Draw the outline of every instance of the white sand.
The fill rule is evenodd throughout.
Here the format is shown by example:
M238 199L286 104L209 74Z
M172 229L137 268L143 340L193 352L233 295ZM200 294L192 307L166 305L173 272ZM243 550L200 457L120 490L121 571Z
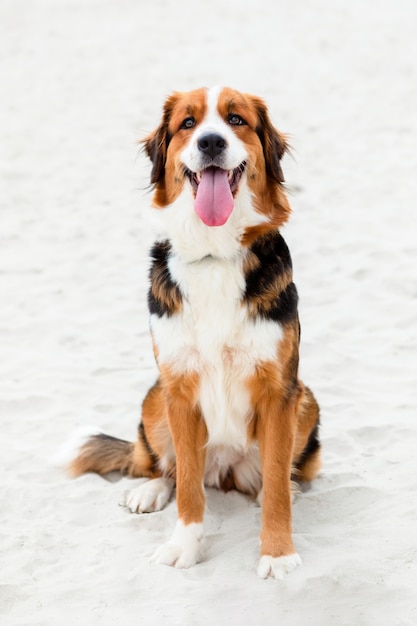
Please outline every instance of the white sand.
M417 624L416 380L417 360L417 62L417 4L414 0L358 1L304 0L211 1L126 0L3 0L0 7L0 122L1 186L0 307L1 449L0 623L4 626L53 626L133 624L208 626L223 625L401 626ZM162 102L168 91L221 83L264 96L277 127L290 134L295 156L284 163L294 214L283 234L291 247L301 301L303 378L314 389L322 406L323 474L294 505L294 539L304 565L282 582L256 579L260 509L240 494L208 491L207 560L185 572L149 563L149 555L170 535L176 515L175 501L157 515L133 516L117 505L130 481L111 483L91 474L71 482L49 464L49 458L75 428L91 424L122 437L134 439L141 400L155 376L146 313L149 195L145 190L149 167L134 142L157 124Z

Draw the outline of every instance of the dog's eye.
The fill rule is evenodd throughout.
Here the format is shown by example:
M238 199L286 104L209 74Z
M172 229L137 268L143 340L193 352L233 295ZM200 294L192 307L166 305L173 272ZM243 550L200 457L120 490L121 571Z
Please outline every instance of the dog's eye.
M195 118L191 116L184 119L180 127L182 129L189 129L194 127L196 123Z
M235 114L230 114L228 117L228 121L230 125L246 125L246 123L244 119L239 115Z

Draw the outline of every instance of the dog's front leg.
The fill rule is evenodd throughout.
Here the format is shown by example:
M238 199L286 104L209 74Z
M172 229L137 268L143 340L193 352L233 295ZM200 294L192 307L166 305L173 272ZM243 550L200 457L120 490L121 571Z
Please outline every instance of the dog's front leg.
M265 392L258 406L257 434L260 448L263 482L262 510L261 557L258 567L258 575L263 578L272 577L281 578L301 564L301 560L294 548L292 538L291 509L291 466L294 442L295 428L295 400L287 400L278 404L272 390Z
M207 431L199 408L196 403L196 395L198 380L196 376L165 376L165 388L168 417L176 455L176 494L178 513L178 518L174 532L169 542L161 547L155 555L155 560L160 563L182 568L187 568L197 563L201 555L201 544L203 536L203 522L205 499L203 484L205 460L205 447L207 436Z

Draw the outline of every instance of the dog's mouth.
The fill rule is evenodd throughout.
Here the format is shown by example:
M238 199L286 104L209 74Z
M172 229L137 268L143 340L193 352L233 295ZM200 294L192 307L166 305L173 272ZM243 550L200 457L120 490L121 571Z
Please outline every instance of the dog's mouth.
M246 162L242 162L237 168L230 170L224 170L221 168L213 166L208 167L198 172L193 172L187 168L185 170L186 175L189 179L195 195L197 194L198 188L203 176L203 173L208 173L209 171L213 171L217 170L227 176L227 180L230 187L231 192L233 195L237 191L240 180L246 166Z
M208 167L198 172L192 172L186 168L185 172L189 179L195 196L194 205L195 211L203 222L209 226L220 226L226 223L234 207L234 197L238 189L240 180L245 169L246 163L242 162L238 167L232 170L227 170L213 166Z

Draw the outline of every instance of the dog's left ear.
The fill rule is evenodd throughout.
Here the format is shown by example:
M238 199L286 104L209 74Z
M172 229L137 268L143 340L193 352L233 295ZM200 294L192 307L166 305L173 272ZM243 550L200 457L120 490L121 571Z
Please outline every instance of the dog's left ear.
M175 93L168 97L164 105L162 119L160 125L149 135L142 142L145 150L153 165L151 175L151 183L157 185L163 182L165 174L165 167L167 151L171 137L168 129L172 111L178 97Z
M285 153L288 149L288 145L284 136L272 125L266 104L259 98L252 96L252 100L258 115L258 123L256 131L263 147L267 176L279 185L284 181L284 177L280 162Z

